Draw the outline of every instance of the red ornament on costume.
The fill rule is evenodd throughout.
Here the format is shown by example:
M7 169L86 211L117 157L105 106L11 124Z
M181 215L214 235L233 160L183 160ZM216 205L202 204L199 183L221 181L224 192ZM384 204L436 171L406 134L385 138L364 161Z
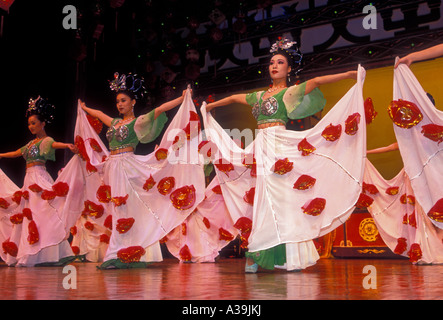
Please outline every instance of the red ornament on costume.
M375 200L371 197L363 193L361 193L357 201L356 206L360 208L366 208L370 206L371 206L374 201Z
M229 177L229 172L234 170L234 165L233 167L232 163L228 162L225 160L221 158L220 159L216 161L213 163L216 168L220 171L223 172Z
M320 215L324 209L326 204L326 200L322 198L316 198L306 203L302 208L302 209L304 213L309 215L316 216Z
M149 178L148 178L143 186L143 189L147 191L148 191L153 188L156 182L153 178L151 174Z
M13 242L9 241L9 239L2 243L2 247L5 254L8 254L12 256L12 257L16 257L18 253L18 249L17 245Z
M108 229L112 230L112 215L108 215L105 220L104 223L104 227L108 228Z
M71 246L71 248L73 252L74 255L79 255L80 251L80 248L77 246Z
M190 111L190 118L189 122L185 128L184 130L186 134L187 140L189 140L192 138L193 138L198 135L201 130L201 125L200 120L198 114L193 111ZM192 133L192 137L191 135Z
M293 170L293 162L290 162L288 158L284 158L286 159L281 159L275 162L275 163L272 169L273 172L280 175L283 175Z
M111 186L107 185L101 185L98 189L96 193L96 196L99 201L103 203L109 203L111 200Z
M53 191L55 192L56 196L61 197L63 197L67 195L69 191L69 186L67 183L63 182L58 182L52 186Z
M424 125L423 124L421 133L427 138L438 143L439 145L443 140L443 126L438 125L434 124L427 124L429 125Z
M56 192L55 192L51 190L44 190L41 194L41 198L44 200L53 200L56 196Z
M211 189L215 194L220 194L221 196L222 192L221 187L222 186L218 185L216 186Z
M422 251L420 245L416 243L415 243L413 244L412 244L408 253L409 259L412 263L415 263L419 261L422 257Z
M378 113L375 110L374 105L373 107L373 102L371 98L367 98L364 103L365 115L366 124L370 124L374 120Z
M29 186L28 189L32 191L32 192L39 193L43 191L43 189L37 184L33 184Z
M315 185L316 181L316 179L308 175L301 175L294 184L293 189L302 190L310 189L311 188Z
M22 224L23 222L24 217L22 213L19 213L15 214L11 216L10 217L10 222L13 224Z
M118 250L117 255L118 259L124 263L139 262L141 258L145 253L145 249L143 247L139 246L133 246L125 248Z
M84 225L84 226L87 230L92 231L94 230L94 224L89 221L87 221Z
M395 249L394 248L394 253L401 255L405 250L406 252L407 246L407 239L402 237L397 240L397 245Z
M110 238L107 234L101 234L100 237L100 242L103 243L109 244Z
M399 192L399 187L388 187L390 188L386 189L385 193L389 195L397 195Z
M388 114L394 123L397 127L408 129L416 125L422 121L423 116L418 107L412 102L404 100L399 99L391 102L388 108Z
M403 194L400 199L400 202L403 204L407 204L407 203L411 205L415 205L415 197L411 195Z
M101 147L98 142L94 139L90 139L89 142L92 149L96 152L101 153L103 151Z
M101 132L103 127L103 123L97 118L92 116L88 114L86 116L88 121L94 130L97 134L101 134L99 133Z
M30 245L37 243L39 240L39 234L37 226L35 222L36 221L30 221L30 223L28 225L28 237L27 239Z
M246 191L244 196L243 199L245 202L251 205L255 204L254 203L255 189L255 187L253 187L248 191Z
M305 137L298 145L298 150L302 152L302 156L307 156L316 150L316 148L309 143Z
M19 205L21 201L22 195L22 191L18 190L20 191L16 191L13 195L11 199L13 201Z
M435 221L443 223L443 198L439 200L438 200L435 205L431 208L427 214L429 218L433 219Z
M210 229L210 225L211 226L209 221L205 216L203 219L203 223L204 223L206 228L209 229Z
M196 194L195 187L192 185L188 186L184 186L173 191L170 196L171 201L174 207L180 210L186 210L190 208L194 205L196 198Z
M120 234L122 234L128 232L132 227L135 221L135 219L133 218L122 218L117 220L116 229Z
M179 253L180 259L183 261L191 261L192 257L191 253L188 246L186 245L185 245L180 249Z
M10 205L8 201L3 198L0 198L0 208L4 209L8 209L8 208Z
M26 217L29 221L33 220L32 213L32 211L28 208L24 208L23 211L23 213L22 213L24 217Z
M356 134L358 130L358 126L360 122L360 119L361 117L359 113L355 113L351 115L350 115L345 122L345 133L349 135L354 135Z
M126 204L127 198L128 200L129 195L128 194L124 196L120 196L114 197L110 200L114 203L115 207L118 207Z
M159 161L166 159L168 155L168 150L164 148L160 148L155 152L155 156L158 162Z
M98 204L95 203L89 200L86 200L84 203L84 208L82 212L83 215L89 215L97 219L101 217L104 213L104 208L102 205Z
M363 186L362 188L363 192L367 192L374 195L378 193L379 193L379 191L376 186L372 184L368 184L364 182L363 181Z
M324 129L322 133L322 137L326 139L327 141L331 141L332 142L337 140L340 138L342 130L342 126L339 124L335 126L331 124Z
M220 227L219 230L219 238L220 240L231 241L234 239L234 236L228 231Z
M173 177L166 177L162 179L161 179L157 185L158 192L163 195L169 194L175 186L175 178Z

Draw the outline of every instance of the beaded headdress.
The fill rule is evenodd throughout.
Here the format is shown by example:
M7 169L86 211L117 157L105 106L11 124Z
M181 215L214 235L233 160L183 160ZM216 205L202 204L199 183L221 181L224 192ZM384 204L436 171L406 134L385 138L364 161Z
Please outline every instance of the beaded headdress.
M272 56L278 54L282 54L289 58L292 61L288 61L293 69L294 73L295 74L299 73L302 69L301 68L301 64L303 56L297 45L297 41L291 41L288 39L279 37L277 41L271 46L270 52Z
M110 89L116 93L121 92L128 92L132 94L136 100L142 98L145 92L144 79L136 74L129 73L128 75L123 74L121 75L117 72L115 72L113 80L109 80Z
M45 99L44 99L39 96L36 99L30 98L28 103L28 107L26 111L26 116L27 118L32 115L39 115L42 119L44 122L49 123L53 122L54 119L55 107Z

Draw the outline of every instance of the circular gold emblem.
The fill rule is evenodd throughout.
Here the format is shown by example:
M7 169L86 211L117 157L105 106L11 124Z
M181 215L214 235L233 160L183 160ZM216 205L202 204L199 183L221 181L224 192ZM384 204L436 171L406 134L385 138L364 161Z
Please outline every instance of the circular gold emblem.
M372 218L367 218L362 220L359 226L359 233L362 239L363 239L368 242L373 242L377 240L377 235L378 237L379 232Z

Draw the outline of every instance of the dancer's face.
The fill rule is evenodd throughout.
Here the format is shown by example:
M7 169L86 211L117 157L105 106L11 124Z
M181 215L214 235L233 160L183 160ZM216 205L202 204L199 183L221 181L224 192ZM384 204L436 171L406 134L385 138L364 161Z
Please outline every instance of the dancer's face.
M270 76L272 80L276 80L284 78L286 78L289 73L290 73L291 69L285 56L278 54L276 54L271 58L269 66L269 70Z
M124 93L119 93L116 98L116 105L119 112L121 114L124 116L132 113L133 111L133 106L135 105L136 101L136 100L131 98L131 97Z
M45 122L39 120L38 116L36 115L31 115L28 119L28 127L30 131L33 135L37 135L43 131L45 126Z

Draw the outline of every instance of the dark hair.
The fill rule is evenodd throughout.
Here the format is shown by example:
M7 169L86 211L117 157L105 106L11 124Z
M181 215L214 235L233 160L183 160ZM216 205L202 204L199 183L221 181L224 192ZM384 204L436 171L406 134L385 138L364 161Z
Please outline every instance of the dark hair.
M134 99L134 100L138 100L141 98L137 96L137 95L130 91L126 90L121 90L115 93L116 98L119 94L124 94L131 98L131 100Z
M288 64L291 68L291 73L297 75L302 69L302 61L303 55L299 49L295 41L290 41L286 39L279 37L277 41L273 44L270 51L271 53L270 60L275 55L279 54L287 58Z
M36 100L30 99L29 104L29 106L26 112L26 117L28 120L30 116L35 115L37 116L40 121L47 123L52 123L54 119L55 109L54 105L53 105L46 100L40 97Z

